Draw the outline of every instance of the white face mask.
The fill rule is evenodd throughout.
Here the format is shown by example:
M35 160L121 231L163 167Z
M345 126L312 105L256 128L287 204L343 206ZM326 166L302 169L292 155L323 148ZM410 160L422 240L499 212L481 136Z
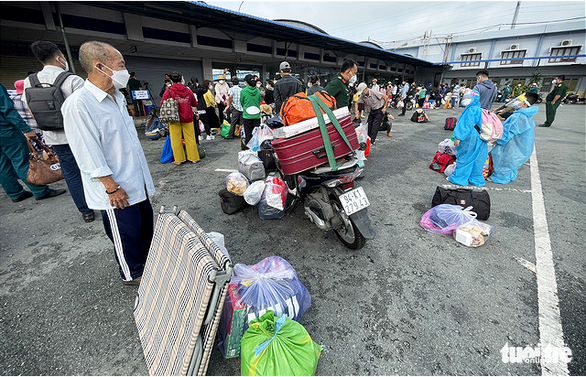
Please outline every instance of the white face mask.
M116 89L120 89L125 88L129 80L130 76L129 72L125 69L116 71L103 64L104 66L112 72L111 76L106 74L105 72L100 69L96 67L99 71L103 73L112 79L113 84Z
M353 85L357 80L357 76L355 74L354 77L353 75L351 79L350 77L349 84L349 85Z
M258 88L260 88L262 84L261 83L257 83L256 86Z
M65 59L64 67L62 68L66 71L69 71L69 65L67 59L63 58L64 61ZM59 64L63 65L63 63L59 60L61 59L56 59L56 60Z
M224 80L219 80L219 82L218 80L219 84L224 84Z
M555 85L557 84L557 80L553 79L555 80L552 80L552 84Z

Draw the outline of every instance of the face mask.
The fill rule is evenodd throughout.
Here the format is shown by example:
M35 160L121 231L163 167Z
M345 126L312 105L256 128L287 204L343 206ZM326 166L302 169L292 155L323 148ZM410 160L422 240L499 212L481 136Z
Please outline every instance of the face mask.
M257 83L256 86L258 88L262 87L261 86L261 83Z
M218 80L219 84L224 84L224 80L219 80L219 82Z
M349 81L349 84L352 85L357 81L357 76L355 75L351 77Z
M109 66L104 65L104 68L105 67L112 72L111 76L106 74L105 72L100 69L96 67L99 71L103 73L112 79L113 84L116 89L120 89L125 88L127 84L130 77L130 75L126 69L122 70L119 70L115 71L108 67Z
M69 71L69 65L67 60L65 58L65 65L64 69L65 71ZM61 65L62 63L58 61Z
M182 83L182 85L185 85L185 81L183 78Z
M552 80L552 84L554 85L558 83L557 82L554 78L554 80Z

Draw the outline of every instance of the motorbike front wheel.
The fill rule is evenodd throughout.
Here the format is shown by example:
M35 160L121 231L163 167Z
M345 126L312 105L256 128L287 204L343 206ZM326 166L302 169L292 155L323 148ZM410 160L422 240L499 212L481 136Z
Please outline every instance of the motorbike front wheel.
M336 200L332 203L335 211L338 215L339 214L343 222L342 226L334 230L334 231L341 242L347 247L352 250L358 250L364 247L366 240L364 236L360 232L356 226L349 217L344 213L342 205Z
M406 109L409 110L413 109L413 104L410 100L409 102L406 102L405 105Z

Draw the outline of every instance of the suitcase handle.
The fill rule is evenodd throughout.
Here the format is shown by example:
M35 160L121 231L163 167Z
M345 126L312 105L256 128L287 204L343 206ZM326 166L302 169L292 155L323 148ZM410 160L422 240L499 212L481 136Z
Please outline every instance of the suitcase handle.
M319 148L312 151L313 155L320 159L323 158L327 157L327 153L325 147L326 146ZM336 149L335 148L335 144L332 144L332 150Z

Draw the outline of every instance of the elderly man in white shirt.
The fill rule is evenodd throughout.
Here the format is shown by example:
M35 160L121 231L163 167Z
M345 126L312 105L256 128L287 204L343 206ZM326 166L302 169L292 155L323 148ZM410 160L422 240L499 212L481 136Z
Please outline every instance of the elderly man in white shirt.
M81 214L85 222L92 222L95 218L95 212L88 207L84 194L80 172L74 157L69 147L67 138L63 129L58 130L43 130L43 136L46 143L52 146L59 159L63 175L74 203ZM43 69L36 74L39 82L49 84L54 84L59 75L63 74L69 70L69 65L64 55L54 43L47 41L36 41L31 45L31 49L36 58L43 64ZM83 87L84 82L82 78L73 74L69 74L60 87L65 99L69 97L73 92ZM22 97L23 102L27 103L27 88L31 88L30 76L24 80L24 91Z
M81 171L86 198L90 208L101 210L106 234L113 241L123 283L137 285L140 281L153 234L153 212L148 197L154 194L154 186L143 150L140 144L134 123L127 110L124 97L118 89L125 87L129 77L122 54L109 44L93 41L83 43L79 50L80 62L88 74L84 87L73 94L64 103L62 109L66 134Z

